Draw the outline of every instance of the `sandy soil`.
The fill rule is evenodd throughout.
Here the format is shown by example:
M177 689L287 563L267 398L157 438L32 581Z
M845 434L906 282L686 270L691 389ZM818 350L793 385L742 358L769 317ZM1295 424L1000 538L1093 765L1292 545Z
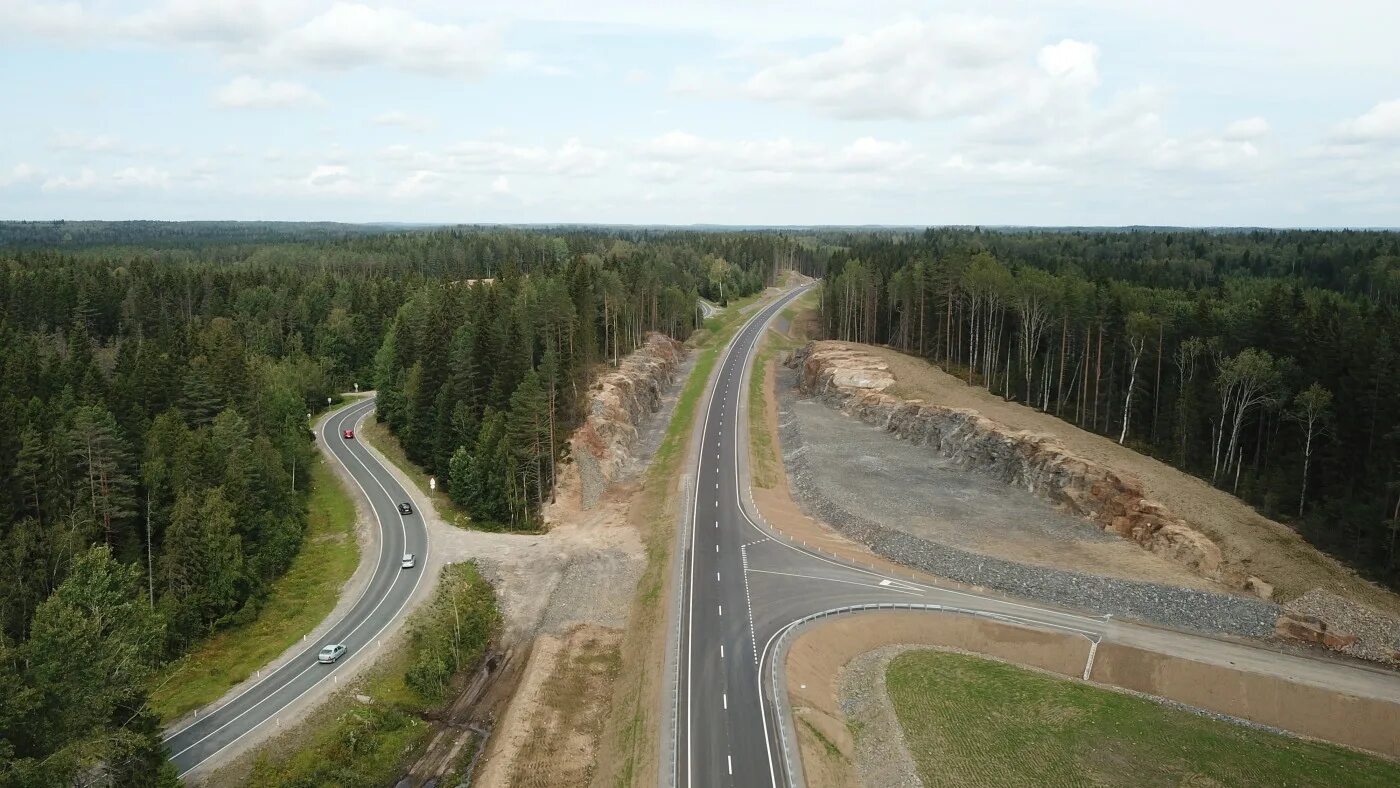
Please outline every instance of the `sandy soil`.
M505 717L500 722L493 753L475 784L490 788L496 786L588 786L596 766L597 740L605 720L612 685L617 673L621 630L579 624L563 636L543 634L536 639L528 668Z
M1275 585L1275 599L1285 602L1319 586L1391 613L1400 612L1400 597L1361 578L1341 564L1311 547L1294 530L1263 516L1238 499L1202 481L1104 437L1080 429L1056 417L1016 403L1007 402L981 388L969 386L931 364L887 348L859 344L859 349L877 354L888 363L897 381L890 394L953 407L974 409L993 420L1017 430L1053 435L1074 453L1141 480L1150 498L1159 502L1216 541L1228 562L1248 565L1252 571Z

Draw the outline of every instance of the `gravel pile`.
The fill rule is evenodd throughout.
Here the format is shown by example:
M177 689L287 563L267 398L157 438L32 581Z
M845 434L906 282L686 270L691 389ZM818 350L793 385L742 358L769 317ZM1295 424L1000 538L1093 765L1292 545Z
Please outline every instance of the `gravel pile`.
M1400 621L1318 587L1287 603L1284 608L1295 613L1315 616L1327 622L1331 630L1356 636L1358 641L1343 649L1345 653L1361 658L1383 662L1400 663Z
M826 496L807 466L800 424L791 411L794 372L785 369L780 377L780 433L786 470L794 498L809 515L826 522L847 537L863 544L883 557L942 577L1073 608L1199 632L1261 638L1271 636L1280 606L1257 599L1022 564L969 551L888 528L844 508Z
M879 648L857 656L842 669L838 681L838 701L854 739L854 761L863 785L896 788L917 788L923 785L887 691L885 677L890 662L895 656L919 646L897 644Z

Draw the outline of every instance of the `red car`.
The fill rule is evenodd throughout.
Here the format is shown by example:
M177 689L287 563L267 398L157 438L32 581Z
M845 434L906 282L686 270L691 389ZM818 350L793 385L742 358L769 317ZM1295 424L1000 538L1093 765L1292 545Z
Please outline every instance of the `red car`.
M354 433L352 429L347 429L343 431L343 435L344 439L354 439Z

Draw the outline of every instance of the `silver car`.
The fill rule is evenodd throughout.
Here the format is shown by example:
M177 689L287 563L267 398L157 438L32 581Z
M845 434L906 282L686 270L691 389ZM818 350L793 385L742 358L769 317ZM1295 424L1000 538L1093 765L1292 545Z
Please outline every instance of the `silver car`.
M346 651L346 646L343 644L331 644L322 648L318 655L318 662L324 664L330 664L336 662Z
M403 555L401 563L401 569L410 569L415 567L416 563L415 555L410 553Z

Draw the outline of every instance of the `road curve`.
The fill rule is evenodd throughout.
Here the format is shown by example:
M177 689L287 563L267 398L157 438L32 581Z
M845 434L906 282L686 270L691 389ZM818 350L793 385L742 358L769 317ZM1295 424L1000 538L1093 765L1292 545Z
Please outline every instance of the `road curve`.
M1083 637L1095 644L1105 639L1162 653L1269 675L1357 695L1400 702L1400 682L1394 675L1190 634L1140 626L1113 619L929 584L821 553L769 528L753 504L747 464L747 381L758 338L769 322L806 287L787 293L749 319L724 352L707 395L694 456L693 499L680 527L680 592L673 615L677 625L672 692L665 693L670 736L662 736L661 786L789 786L803 783L782 680L782 662L787 637L809 619L883 605L925 610L931 615L971 615ZM1095 649L1090 648L1084 675L1089 675Z
M263 725L282 723L278 715L319 684L332 680L368 656L383 632L401 617L421 578L429 547L426 528L419 512L406 516L399 514L398 503L412 500L395 478L358 439L343 439L343 430L353 428L358 436L360 424L375 408L371 398L339 410L321 422L317 438L353 480L358 492L368 504L377 525L377 550L373 575L350 610L316 639L306 641L304 647L265 671L261 679L247 686L233 698L211 708L200 709L194 721L165 735L165 744L181 778L209 763L215 756ZM335 664L319 665L315 657L324 644L345 643L348 652ZM418 567L406 570L400 566L403 553L415 553Z

